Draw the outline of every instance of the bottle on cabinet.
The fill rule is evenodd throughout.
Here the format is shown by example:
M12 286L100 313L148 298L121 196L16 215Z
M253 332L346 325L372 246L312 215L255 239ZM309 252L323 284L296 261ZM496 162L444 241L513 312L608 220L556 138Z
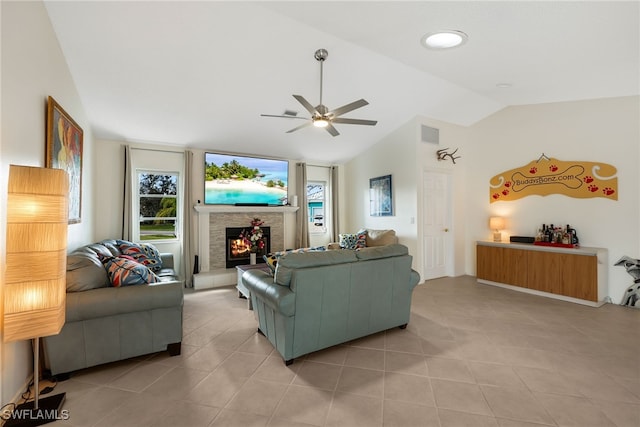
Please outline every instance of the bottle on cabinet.
M579 242L576 230L572 228L568 223L566 227L560 226L555 226L551 223L547 224L542 224L542 228L538 228L537 233L534 239L534 243L556 245L573 246L577 246Z

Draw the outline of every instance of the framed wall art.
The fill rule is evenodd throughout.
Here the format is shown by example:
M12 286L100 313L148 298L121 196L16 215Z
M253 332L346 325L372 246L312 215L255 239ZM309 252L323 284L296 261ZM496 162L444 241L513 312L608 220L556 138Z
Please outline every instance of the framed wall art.
M369 192L370 196L370 216L393 216L392 182L392 176L390 175L383 176L370 179L370 188Z
M83 131L78 125L50 95L47 102L46 137L46 167L66 170L69 177L69 224L81 222L82 175L83 149Z

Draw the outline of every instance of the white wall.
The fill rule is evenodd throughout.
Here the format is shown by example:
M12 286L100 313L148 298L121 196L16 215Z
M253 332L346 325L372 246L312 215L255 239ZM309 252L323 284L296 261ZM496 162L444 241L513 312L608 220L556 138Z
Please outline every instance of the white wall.
M615 303L620 303L625 289L630 283L630 277L622 267L614 267L613 263L623 255L640 258L640 178L638 170L640 155L640 97L619 98L509 107L481 121L470 128L470 140L465 148L466 186L466 272L475 275L475 241L492 238L487 219L493 215L506 216L507 228L503 234L503 240L508 240L509 235L533 236L542 223L569 224L577 229L582 245L607 248L609 252L609 294ZM591 161L609 163L618 169L619 197L618 202L601 198L577 199L561 195L531 196L516 201L489 203L489 179L502 171L525 165L543 154L560 160Z
M6 205L8 165L15 164L45 167L45 117L47 96L51 95L84 130L81 223L70 225L68 235L68 247L72 248L92 241L94 228L93 217L93 137L82 105L42 1L29 2L0 2L1 14L1 34L2 52L0 148L2 153L0 164L0 253L0 274L4 275L6 243ZM32 370L32 356L30 342L23 341L12 343L0 343L0 402L4 404L16 397L25 387Z
M347 201L346 208L347 212L346 223L340 227L345 232L355 232L362 227L374 229L394 229L399 237L399 242L407 246L414 257L413 261L415 269L419 260L416 256L417 250L417 218L418 210L417 206L418 176L415 120L412 120L389 135L370 149L354 158L345 165L345 196ZM369 205L369 180L372 178L392 174L393 216L379 217L370 216Z
M94 172L96 177L95 181L94 192L99 195L95 201L94 219L96 224L101 224L95 231L95 241L107 239L121 238L123 221L122 212L123 204L124 150L123 143L96 139L95 144L95 157L100 160L96 162Z

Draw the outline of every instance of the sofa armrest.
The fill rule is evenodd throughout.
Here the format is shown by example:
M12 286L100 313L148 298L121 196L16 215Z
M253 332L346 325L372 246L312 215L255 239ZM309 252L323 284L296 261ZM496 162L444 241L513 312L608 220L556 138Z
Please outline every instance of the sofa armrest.
M295 315L295 293L291 291L288 287L277 284L273 282L273 278L266 272L258 270L248 270L242 276L243 283L251 293L254 296L262 301L274 310L288 317Z
M162 263L162 268L165 269L174 269L174 263L173 254L171 253L161 253L160 255Z
M412 290L420 281L420 277L419 273L412 269L411 272L410 281Z

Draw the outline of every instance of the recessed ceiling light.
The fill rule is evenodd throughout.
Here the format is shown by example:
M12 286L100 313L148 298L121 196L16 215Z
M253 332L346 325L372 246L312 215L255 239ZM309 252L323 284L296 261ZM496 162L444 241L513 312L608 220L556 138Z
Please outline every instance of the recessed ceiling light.
M466 43L468 36L464 32L456 30L445 30L426 34L421 38L421 42L425 47L438 50L454 48Z

